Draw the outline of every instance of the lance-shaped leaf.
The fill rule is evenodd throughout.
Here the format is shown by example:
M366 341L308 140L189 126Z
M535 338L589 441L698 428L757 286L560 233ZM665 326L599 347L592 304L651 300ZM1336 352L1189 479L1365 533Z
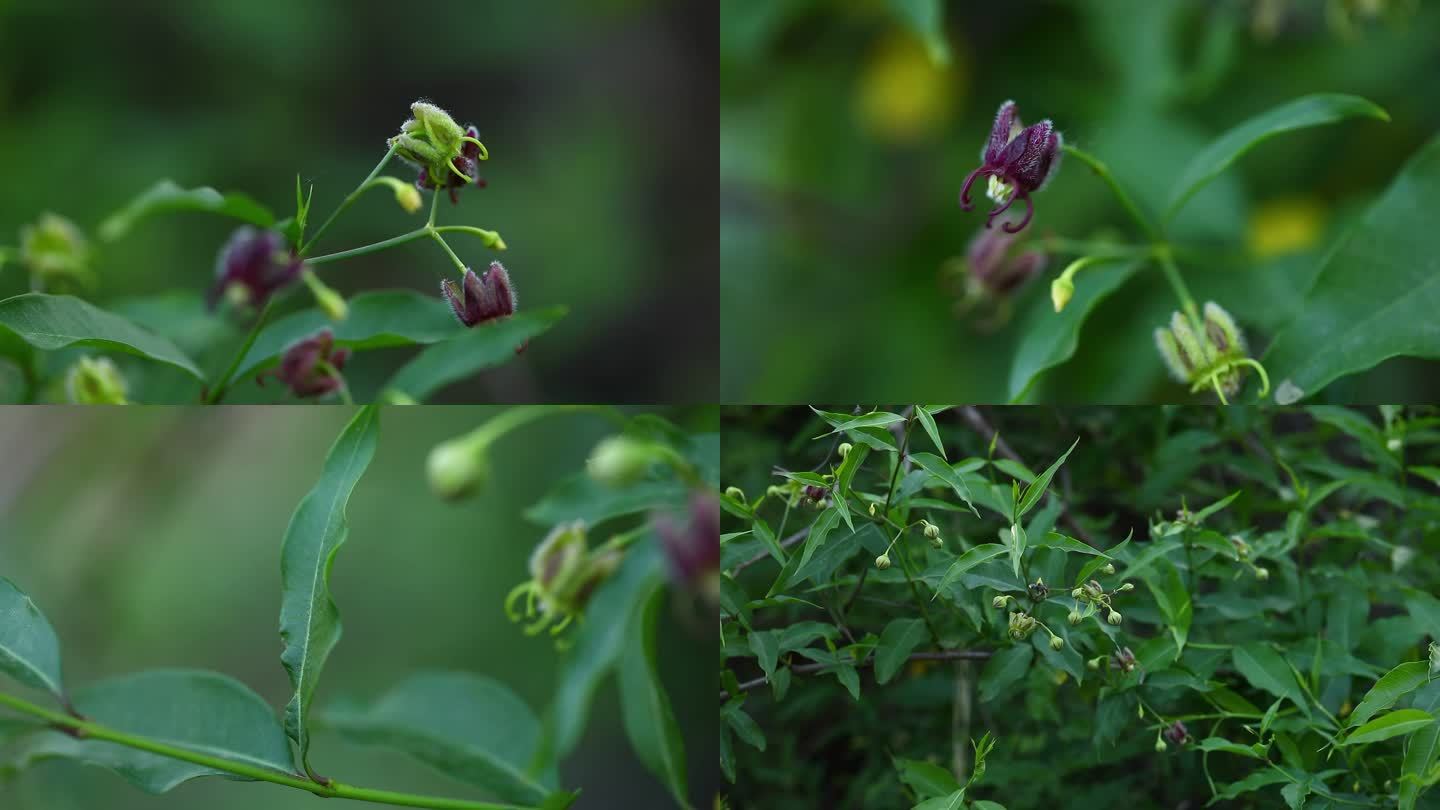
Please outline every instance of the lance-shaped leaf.
M250 197L241 193L222 193L210 187L185 189L165 178L135 198L125 207L102 222L99 228L100 237L107 241L114 241L124 236L142 220L158 214L189 211L217 214L234 218L267 229L276 223L272 213Z
M904 665L913 651L925 638L927 631L923 620L918 618L899 618L891 621L882 633L875 649L875 665L874 670L877 683L883 685L893 678Z
M1411 733L1433 725L1436 721L1435 716L1421 709L1408 708L1394 711L1376 718L1353 730L1340 744L1347 745L1371 743Z
M537 805L550 795L556 781L553 772L538 776L527 770L540 744L541 724L529 706L502 683L481 676L458 672L421 672L410 675L371 705L330 706L319 718L326 726L357 742L387 747L407 754L448 775L487 790L503 801Z
M63 697L59 645L55 632L43 614L31 599L7 579L0 577L0 671L22 683Z
M1009 551L1009 547L998 544L981 544L966 551L952 563L936 586L932 601L952 583L967 571L976 566L988 561Z
M518 350L534 338L546 332L566 314L564 306L522 312L495 323L478 325L442 342L429 346L400 368L383 389L399 393L421 402L449 385L467 378L485 369L501 365L517 356Z
M1347 725L1354 726L1363 724L1380 712L1393 706L1400 698L1426 684L1429 679L1429 668L1427 662L1418 661L1403 663L1395 667L1378 680L1347 719Z
M910 458L932 476L951 487L958 497L964 502L978 518L978 512L971 501L971 495L968 485L960 474L950 465L939 457L928 453L912 453Z
M183 670L156 670L100 681L73 694L75 708L90 720L115 730L215 757L284 774L294 774L293 755L285 733L269 704L243 684L220 673ZM75 738L56 731L33 737L21 746L21 762L56 757L76 760L108 768L140 788L159 794L191 779L210 775L245 780L223 771L100 740Z
M0 330L5 330L36 349L51 351L77 345L127 353L174 366L201 380L204 376L195 364L173 342L152 333L117 315L70 296L27 293L0 301Z
M640 607L633 612L631 624L618 667L624 725L634 751L646 768L664 783L677 803L683 808L689 808L684 740L659 674L657 624L661 607L664 603L664 591L656 581Z
M1236 669L1253 686L1277 697L1291 700L1309 718L1310 707L1292 669L1278 653L1268 646L1257 641L1241 646L1235 647L1232 652L1232 659Z
M1282 133L1358 117L1370 117L1389 122L1389 115L1378 106L1362 98L1340 94L1316 94L1300 98L1250 119L1221 135L1192 159L1176 184L1166 215L1167 220L1172 218L1199 189L1260 143Z
M1388 358L1399 356L1440 357L1440 331L1428 327L1440 305L1440 232L1433 227L1433 201L1440 198L1440 136L1420 149L1382 196L1327 255L1297 317L1277 335L1263 359L1277 385L1275 401L1283 406L1312 395L1339 377L1373 367Z
M285 730L300 748L301 760L308 771L311 702L323 665L341 635L339 614L329 589L329 578L334 559L348 533L345 509L351 494L372 459L377 444L379 411L374 405L361 410L344 429L328 455L319 481L300 503L286 531L282 548L282 602L280 633L285 646L281 657L294 691L286 710Z

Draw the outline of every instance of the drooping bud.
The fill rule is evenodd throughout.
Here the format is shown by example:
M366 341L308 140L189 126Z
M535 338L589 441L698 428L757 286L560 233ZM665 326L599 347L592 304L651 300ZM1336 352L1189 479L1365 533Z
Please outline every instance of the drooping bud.
M605 438L596 445L586 463L588 473L593 480L611 487L625 487L643 478L656 458L655 448L653 444L624 435L618 435Z
M838 452L842 460L848 457L849 454L853 448L851 444L847 442L843 442L838 445Z
M747 500L742 489L735 486L729 486L725 491L726 496L736 501L743 503Z
M718 602L720 553L719 536L719 501L713 494L697 490L690 498L688 521L682 525L669 515L657 516L652 522L664 549L672 582L679 587L699 593L712 603Z
M938 550L944 548L944 542L938 535L929 539L932 547Z
M210 290L206 301L212 310L222 295L238 303L257 308L262 307L272 295L295 281L304 269L304 262L292 252L285 249L283 237L274 231L260 231L244 225L235 231L220 253L217 262L215 283Z
M1118 589L1119 592L1128 592L1134 589L1133 583L1126 582L1121 585Z
M1052 303L1056 313L1062 312L1074 295L1075 287L1072 279L1063 275L1052 281L1051 292Z
M938 538L940 535L940 528L936 525L922 520L924 536L931 539Z
M68 371L65 378L65 387L70 403L84 405L127 404L127 385L119 370L109 358L82 356Z
M1049 641L1050 648L1055 651L1060 651L1064 646L1064 641L1059 635L1051 635Z
M1091 670L1098 670L1103 662L1107 659L1103 656L1097 656L1086 661L1087 668Z
M302 271L301 278L314 297L319 307L329 320L333 322L343 321L348 315L348 307L343 297L333 289L321 282L314 272L307 268Z
M33 287L37 289L52 289L57 281L72 287L87 289L95 285L96 279L90 267L92 257L88 243L79 227L67 218L45 211L35 223L20 228L19 258L30 274Z
M1111 610L1106 617L1107 622L1111 625L1118 625L1122 623L1123 617L1118 611Z
M1157 753L1163 753L1169 748L1164 740L1157 737L1154 749Z
M1033 632L1037 625L1037 620L1028 614L1018 612L1010 613L1008 631L1011 637L1017 640L1022 640L1026 638Z
M467 268L460 286L450 279L443 280L441 290L458 320L468 328L482 323L512 315L516 308L516 297L508 274L500 262L494 261L482 278Z
M1267 568L1257 566L1254 570L1255 575L1259 581L1266 581L1269 577L1269 572Z
M1012 599L1012 597L1008 595L996 595L992 601L992 606L997 609L1004 609Z
M385 185L391 188L398 205L407 213L417 213L423 205L423 200L415 184L409 183L390 176L375 177L371 182L380 185Z
M875 559L875 568L882 570L888 569L892 564L887 552L880 555Z
M1066 617L1070 625L1079 625L1083 619L1082 613L1072 610Z
M1103 574L1108 575L1112 575L1116 573L1116 569L1114 565L1107 563L1099 569Z
M288 347L282 356L278 366L257 376L257 382L262 384L265 376L274 376L290 389L295 396L303 398L322 396L340 390L345 383L341 373L350 355L350 349L335 347L333 333L327 328Z
M432 490L442 498L450 500L477 490L485 484L489 476L489 466L484 447L476 447L462 437L440 444L433 448L427 459L427 474Z
M869 504L868 512L871 517L875 517L877 513L877 505L873 502Z

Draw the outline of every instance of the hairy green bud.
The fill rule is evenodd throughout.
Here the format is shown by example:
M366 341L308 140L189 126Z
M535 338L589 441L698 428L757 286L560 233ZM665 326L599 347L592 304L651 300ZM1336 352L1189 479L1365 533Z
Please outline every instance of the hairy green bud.
M1122 615L1117 611L1111 610L1106 617L1106 622L1113 626L1117 626L1121 624L1123 619Z
M892 564L887 552L878 556L875 560L875 565L877 569L883 570L888 569Z
M845 459L854 447L848 442L842 442L838 447L838 452L841 458Z
M127 404L127 385L119 370L109 358L82 356L68 371L65 378L66 393L71 403L84 405Z
M1049 642L1050 648L1055 651L1060 651L1064 646L1064 641L1059 635L1051 635Z

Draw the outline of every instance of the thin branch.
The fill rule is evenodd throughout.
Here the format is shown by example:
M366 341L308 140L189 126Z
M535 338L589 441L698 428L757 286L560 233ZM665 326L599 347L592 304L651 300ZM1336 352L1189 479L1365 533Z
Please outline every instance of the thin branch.
M921 661L987 660L993 653L988 650L945 650L914 653L907 657L906 662ZM823 671L833 668L832 664L813 663L789 667L792 674L809 674ZM766 678L763 677L740 683L739 690L742 694L766 684ZM856 667L870 667L873 663L873 655L864 661L856 663ZM724 701L733 696L722 689L719 700Z

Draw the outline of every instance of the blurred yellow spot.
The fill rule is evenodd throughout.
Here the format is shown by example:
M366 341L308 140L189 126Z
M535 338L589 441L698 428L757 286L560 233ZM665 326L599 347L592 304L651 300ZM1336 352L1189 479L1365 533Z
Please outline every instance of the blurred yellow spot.
M1303 251L1315 246L1323 233L1326 215L1324 207L1312 198L1288 197L1267 201L1255 209L1250 218L1247 241L1251 253L1258 258L1268 258Z
M907 665L907 671L911 677L922 677L937 665L934 661L926 660L912 660Z
M857 88L856 107L862 126L880 140L901 144L915 143L936 135L941 131L954 110L958 93L964 93L964 74L959 53L945 67L934 64L923 42L906 31L894 31L883 38L873 50L861 74Z

